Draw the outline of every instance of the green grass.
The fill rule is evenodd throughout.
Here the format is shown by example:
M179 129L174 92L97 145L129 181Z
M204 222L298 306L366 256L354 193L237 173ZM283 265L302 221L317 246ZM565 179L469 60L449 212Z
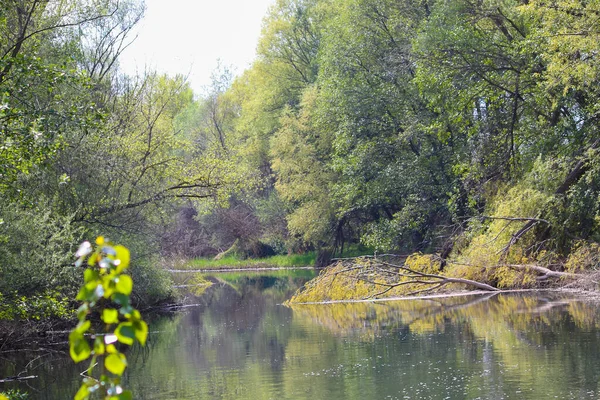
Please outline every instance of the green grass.
M310 267L314 266L316 259L316 252L310 252L303 254L281 255L264 258L256 259L240 259L233 255L223 258L219 260L200 258L187 261L182 265L176 267L176 269L202 269L211 270L226 269L279 268L289 268ZM373 254L373 250L358 246L352 246L346 250L340 255L336 253L335 258L346 258L355 257L363 255Z
M305 254L283 255L278 255L266 258L254 259L247 259L243 260L233 256L226 257L220 260L206 259L194 259L187 262L183 265L183 269L218 269L241 268L263 268L267 267L278 268L288 268L309 267L314 265L316 258L316 253L310 252Z

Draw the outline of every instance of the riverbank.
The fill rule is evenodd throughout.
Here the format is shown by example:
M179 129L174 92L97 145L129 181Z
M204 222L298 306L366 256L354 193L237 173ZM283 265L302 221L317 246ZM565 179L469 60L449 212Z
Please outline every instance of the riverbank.
M173 263L172 267L168 268L169 272L192 270L201 272L218 270L229 271L292 268L309 268L315 265L316 257L316 252L310 252L305 254L277 255L265 258L251 259L242 259L235 256L230 256L219 259L198 258L189 260L183 260Z
M243 258L239 257L235 254L220 258L201 258L177 260L171 263L167 269L170 272L180 272L190 270L201 272L205 272L217 270L232 272L247 270L254 270L256 271L274 269L288 269L313 268L317 263L319 256L317 251L311 251L301 254L295 254L277 255L261 258ZM335 256L341 259L363 256L373 254L374 250L363 246L352 246L342 253Z

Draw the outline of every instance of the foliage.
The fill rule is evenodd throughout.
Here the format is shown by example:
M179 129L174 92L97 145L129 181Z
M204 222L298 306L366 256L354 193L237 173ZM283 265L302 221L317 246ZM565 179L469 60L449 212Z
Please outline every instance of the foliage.
M540 249L535 249L536 242L534 232L530 231L523 236L516 245L511 245L513 236L523 225L522 221L506 219L511 217L524 218L537 218L542 210L548 205L553 197L525 185L517 185L504 193L500 193L490 208L491 219L483 218L483 223L473 222L468 246L460 251L457 264L453 264L447 274L496 284L500 287L520 287L532 285L535 281L534 275L522 272L518 272L507 267L498 267L501 263L516 264L527 264L535 260L535 255L539 255Z
M337 263L322 270L318 277L306 283L304 287L298 290L285 304L303 303L322 302L344 300L352 300L367 298L374 290L373 285L356 278L355 275L361 272L358 268L350 274L339 274L346 269L343 263Z
M341 260L327 267L318 276L296 292L286 304L321 302L368 299L374 298L384 294L388 297L404 296L423 289L421 283L411 274L403 274L401 270L393 267L393 264L382 264L385 268L380 268L378 259L373 257L358 257L353 259ZM434 256L415 253L403 260L398 260L396 256L385 260L391 262L403 262L404 267L426 274L440 274L440 262Z
M98 392L106 399L133 399L132 393L121 386L121 378L127 365L126 355L116 348L118 343L130 346L137 342L144 345L147 339L148 327L138 310L132 307L130 297L133 287L133 279L124 272L129 268L130 254L128 249L120 245L114 245L100 236L96 240L95 248L88 242L84 242L76 253L77 259L76 266L81 266L87 261L88 266L84 274L85 282L76 298L84 302L77 311L79 322L69 335L70 351L71 358L77 363L91 358L90 364L82 384L74 399L87 399L92 394ZM91 312L99 313L104 324L103 334L92 332L92 324L88 317ZM100 363L99 378L93 377L94 369ZM90 346L87 336L91 336L94 345Z
M58 291L67 296L75 293L76 277L76 272L71 263L69 254L73 253L72 243L80 240L82 229L73 223L73 216L61 216L53 213L53 202L40 197L35 204L23 205L12 203L4 203L0 205L0 273L3 277L0 283L0 292L6 295L14 292L16 297L25 296L32 299L45 291L47 295L54 291Z
M88 95L90 83L84 73L78 69L73 57L65 54L72 50L69 29L77 26L83 28L88 21L103 17L101 7L87 7L70 0L57 7L46 1L25 0L19 3L5 2L0 3L0 39L0 130L3 134L0 138L0 191L16 196L18 192L13 185L20 175L28 173L52 157L60 146L62 137L69 130L93 125L98 116L96 108ZM108 9L114 8L117 2L106 0L103 5Z
M294 205L293 211L288 214L288 227L292 235L302 238L304 242L319 244L328 240L333 234L335 227L335 217L329 189L330 182L335 181L335 174L328 168L326 164L332 149L329 141L311 121L312 114L318 94L316 88L312 87L305 90L302 100L300 112L297 116L288 108L281 118L281 127L274 136L271 143L271 149L273 157L272 168L277 174L277 180L275 186L282 199Z
M73 311L71 307L71 300L58 292L46 290L46 291L28 296L19 296L16 292L10 293L0 293L0 320L35 321L54 319L66 319L73 316Z
M0 392L0 400L25 400L29 399L29 395L25 392L22 392L18 390L9 390L5 392Z
M600 267L600 244L593 242L591 243L583 241L579 241L574 244L573 249L565 263L565 269L570 272L585 271L597 271Z
M250 118L270 120L269 128L260 131L266 135L274 132L268 146L275 188L285 203L290 235L318 248L359 241L380 250L447 252L455 245L450 272L508 287L525 287L537 284L532 273L497 264L537 263L545 266L564 260L573 249L572 239L599 241L597 106L597 35L595 2L492 1L474 2L463 1L426 3L357 0L289 3L299 11L291 13L279 3L267 20L261 44L262 58L245 74L258 82L274 70L286 76L276 60L294 61L293 44L282 57L280 43L296 43L285 35L306 15L319 15L305 25L319 40L302 42L315 56L310 77L287 94L288 106L282 106L287 80L269 81L269 92L278 94L276 112L245 109L247 98L241 98L240 121ZM533 226L519 232L528 222Z
M572 240L594 243L600 241L600 165L598 132L599 92L597 1L502 0L417 2L405 0L277 0L266 16L254 63L236 79L226 66L219 66L207 91L196 96L182 77L170 77L151 72L137 77L122 76L117 61L145 7L139 0L54 3L24 0L20 11L9 2L0 4L0 179L0 220L7 221L0 229L1 292L29 296L33 284L51 288L54 279L67 283L57 290L66 293L74 280L67 267L43 268L46 263L26 248L40 242L52 247L53 265L62 264L70 243L78 242L78 234L107 232L114 238L125 238L165 257L207 257L236 247L241 255L300 253L312 250L343 251L347 245L362 243L380 251L439 253L454 262L451 271L509 287L533 285L531 274L493 266L500 262L555 264L578 250ZM141 281L156 282L151 296L168 297L164 276L151 273L153 263L136 263ZM512 240L527 222L518 218L539 219L531 229ZM24 238L9 245L7 236ZM41 215L39 227L34 225L34 213Z
M147 305L151 305L163 303L175 297L173 286L173 282L169 273L162 265L158 256L151 256L138 260L134 264L130 266L130 273L132 278L136 284L136 288L133 293L136 299L140 304Z

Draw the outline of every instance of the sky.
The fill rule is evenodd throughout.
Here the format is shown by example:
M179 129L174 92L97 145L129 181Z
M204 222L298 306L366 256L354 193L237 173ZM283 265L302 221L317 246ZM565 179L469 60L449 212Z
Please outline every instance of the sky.
M146 68L171 75L180 74L186 75L194 92L199 95L209 83L211 74L217 66L219 59L224 66L233 66L235 72L239 74L248 67L254 58L263 18L266 14L269 6L276 0L146 0L146 14L133 33L138 37L123 53L120 58L121 69L128 74L142 73Z

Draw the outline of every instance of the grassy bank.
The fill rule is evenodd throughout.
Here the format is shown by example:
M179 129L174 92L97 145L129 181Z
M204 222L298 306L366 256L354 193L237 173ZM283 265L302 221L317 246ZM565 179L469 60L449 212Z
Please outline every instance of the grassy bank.
M223 258L218 260L203 258L188 260L177 264L174 269L205 270L234 269L278 268L295 268L310 267L314 266L317 258L317 253L313 251L302 254L278 255L264 258L252 259L242 259L234 255ZM336 253L335 257L345 258L346 257L355 257L368 254L373 254L373 250L362 247L355 247L345 251L340 255Z
M289 268L310 267L315 264L316 256L316 252L310 252L305 254L279 255L265 258L253 259L241 259L235 256L226 257L218 260L201 258L190 260L176 266L180 269L197 269L206 270L231 269L274 268Z

